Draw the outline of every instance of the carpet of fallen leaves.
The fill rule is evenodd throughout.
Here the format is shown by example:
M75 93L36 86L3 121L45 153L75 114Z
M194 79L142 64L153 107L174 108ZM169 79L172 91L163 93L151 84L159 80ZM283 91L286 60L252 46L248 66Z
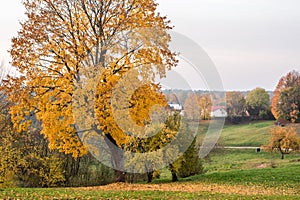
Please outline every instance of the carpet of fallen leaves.
M300 192L300 186L296 188L286 188L282 187L274 188L268 188L268 187L253 185L255 186L235 185L212 184L200 183L188 183L179 183L157 184L139 184L119 183L115 183L104 186L92 187L88 187L76 188L83 190L92 190L115 191L161 191L184 192L188 192L192 193L199 192L222 193L227 194L252 195L298 195Z
M178 183L143 184L116 183L104 186L71 188L14 188L0 189L0 199L36 199L40 200L51 199L87 199L91 200L96 199L108 199L115 200L126 199L130 200L137 199L151 199L155 200L168 199L181 199L179 200L188 199L269 199L280 200L278 199L289 200L300 199L300 189L298 185L289 187L280 186L279 188L254 185L234 185L214 183L192 182L180 182Z

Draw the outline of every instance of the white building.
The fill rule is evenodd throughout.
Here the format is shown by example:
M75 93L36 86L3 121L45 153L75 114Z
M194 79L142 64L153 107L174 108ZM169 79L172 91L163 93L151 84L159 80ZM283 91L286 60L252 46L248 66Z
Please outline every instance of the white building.
M211 112L211 118L224 118L228 116L227 112L225 108L226 107L218 106L216 107L212 107Z
M168 106L170 110L175 111L180 111L180 115L183 116L184 116L184 112L183 107L181 104L175 103L168 103Z
M170 103L168 104L169 108L174 110L179 111L183 110L183 106L180 104L174 103Z

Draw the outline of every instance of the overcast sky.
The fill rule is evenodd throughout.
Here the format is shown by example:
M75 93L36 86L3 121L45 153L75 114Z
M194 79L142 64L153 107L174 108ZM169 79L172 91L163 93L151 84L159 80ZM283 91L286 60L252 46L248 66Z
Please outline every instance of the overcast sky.
M225 90L250 90L256 87L262 87L268 90L274 90L278 81L281 76L294 69L300 71L300 0L183 0L156 0L159 4L159 11L170 19L175 27L174 30L187 36L200 45L214 62L223 81ZM24 10L20 0L0 1L0 59L7 62L9 58L6 52L10 47L10 39L17 34L17 30L20 28L19 22L23 17Z

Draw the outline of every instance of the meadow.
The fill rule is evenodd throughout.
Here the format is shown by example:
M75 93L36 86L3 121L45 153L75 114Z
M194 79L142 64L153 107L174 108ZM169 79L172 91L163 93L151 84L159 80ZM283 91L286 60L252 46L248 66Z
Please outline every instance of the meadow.
M245 124L237 125L225 125L222 131L221 139L221 143L225 146L251 146L258 147L263 145L267 143L269 139L269 129L274 126L274 122L272 121L264 121L260 122L257 122Z
M154 180L152 184L141 183L137 184L117 183L103 186L91 187L65 188L16 188L0 189L0 199L300 199L300 157L299 153L294 153L287 155L285 159L281 161L279 153L275 152L261 152L257 153L254 149L239 149L223 148L214 150L204 161L205 174L195 176L182 179L175 183L170 182L171 176L168 170L162 170L160 178ZM258 123L230 126L225 126L220 139L223 146L259 146L265 144L268 139L268 129L273 126L273 122L260 122Z

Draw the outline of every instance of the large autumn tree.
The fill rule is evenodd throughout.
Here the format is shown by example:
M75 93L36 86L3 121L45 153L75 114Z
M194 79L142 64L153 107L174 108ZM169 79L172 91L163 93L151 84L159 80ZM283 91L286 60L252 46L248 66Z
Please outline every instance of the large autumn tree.
M30 128L31 122L27 116L34 115L43 123L41 132L49 141L49 147L77 157L83 155L87 152L86 147L78 137L77 118L86 116L88 112L92 114L84 119L91 129L96 129L93 133L88 131L84 134L97 134L105 140L112 151L117 147L121 147L126 141L129 134L119 125L123 123L123 119L113 120L117 115L122 113L120 109L129 110L124 118L131 117L137 126L142 127L150 123L149 109L152 105L159 104L164 105L158 86L153 83L156 75L165 76L165 71L176 64L175 55L168 48L170 37L166 32L170 27L169 22L156 11L157 5L154 0L25 0L24 4L26 9L27 19L22 25L17 37L13 39L11 52L12 64L21 75L17 77L9 77L6 88L10 99L14 104L11 109L12 119L17 129L21 132ZM117 169L121 169L120 157L116 156L112 161ZM134 92L138 90L142 93L146 91L147 100ZM120 99L126 100L122 108L116 106ZM81 98L76 100L79 104L74 112L74 96ZM124 176L118 175L118 181L124 181ZM137 105L143 112L135 112ZM80 113L80 107L86 107L85 111ZM90 106L89 101L94 101L93 106ZM121 93L129 93L122 97Z
M300 76L299 72L295 71L291 71L280 79L274 92L274 95L272 101L272 112L273 114L276 119L284 119L293 122L300 122Z

